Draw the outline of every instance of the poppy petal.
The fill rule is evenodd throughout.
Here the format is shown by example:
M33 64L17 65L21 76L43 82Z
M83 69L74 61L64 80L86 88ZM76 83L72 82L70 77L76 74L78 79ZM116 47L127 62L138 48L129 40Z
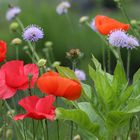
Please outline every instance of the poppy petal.
M39 99L37 96L28 96L24 98L19 101L18 104L24 108L27 112L33 112L35 108L36 104Z
M36 111L42 113L49 114L51 112L52 106L55 100L55 97L52 95L48 95L50 96L47 96L44 98L39 99L36 105Z
M10 87L6 85L5 77L5 73L1 70L0 71L0 99L7 99L12 97L12 95L13 97L16 92L16 89Z

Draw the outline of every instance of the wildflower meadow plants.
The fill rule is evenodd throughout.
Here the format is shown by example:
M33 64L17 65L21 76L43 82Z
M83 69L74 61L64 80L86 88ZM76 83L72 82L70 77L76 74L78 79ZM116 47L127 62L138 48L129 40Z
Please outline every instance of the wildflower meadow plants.
M54 42L49 41L45 42L45 45L41 53L36 51L36 42L38 42L45 37L45 33L43 29L37 25L33 24L25 27L19 16L22 10L18 7L12 7L7 11L6 18L8 21L12 21L9 28L16 34L17 32L17 37L12 40L11 45L16 47L15 48L16 55L14 60L9 60L6 56L8 49L6 42L0 39L0 61L1 65L0 70L0 96L1 116L0 120L1 124L0 133L0 138L3 140L65 140L63 139L72 140L140 140L140 134L140 68L133 76L132 82L130 79L130 70L131 52L134 49L138 49L140 45L138 40L140 35L137 21L130 21L124 8L124 0L115 0L121 10L127 18L128 24L119 21L104 15L98 15L90 22L86 15L79 20L80 24L84 24L91 28L95 34L97 34L106 45L108 51L107 64L103 64L104 66L92 55L91 61L88 66L89 70L89 74L78 68L78 63L80 63L83 56L84 56L80 49L73 48L66 52L66 56L71 63L71 68L60 66L61 62L55 60L52 47ZM72 5L67 1L61 3L57 6L56 10L59 15L68 13L68 10ZM28 64L21 60L19 54L19 46L23 46L22 41L26 44L22 49L30 59L30 63ZM124 66L121 56L121 49L127 49L128 52L126 68ZM110 52L112 53L116 59L116 66L114 72L111 72ZM91 82L87 80L89 75ZM22 107L25 110L21 110Z

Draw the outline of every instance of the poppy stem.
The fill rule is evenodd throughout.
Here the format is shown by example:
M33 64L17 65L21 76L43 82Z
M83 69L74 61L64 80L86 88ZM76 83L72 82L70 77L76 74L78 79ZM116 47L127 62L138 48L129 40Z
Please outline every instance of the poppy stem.
M46 127L47 139L48 140L49 140L49 136L48 129L49 131L48 126L48 122L49 121L45 120Z
M127 61L127 77L129 81L130 69L130 62L131 56L131 52L128 48Z
M108 70L109 74L111 71L111 55L109 47L108 49Z
M57 130L57 136L58 140L60 140L60 136L59 127L59 122L60 121L56 120ZM56 97L56 106L58 106L58 97Z
M18 46L15 46L16 50L16 60L20 59L19 58L19 50Z
M36 137L35 132L35 124L33 119L32 118L32 123L33 135L33 140L37 139L34 137Z

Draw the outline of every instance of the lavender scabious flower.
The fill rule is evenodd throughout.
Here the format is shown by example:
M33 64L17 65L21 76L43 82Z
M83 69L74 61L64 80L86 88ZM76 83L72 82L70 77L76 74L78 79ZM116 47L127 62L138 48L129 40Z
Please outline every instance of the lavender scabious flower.
M128 36L127 40L126 41L126 46L124 46L128 49L132 49L137 47L140 46L139 42L136 38L132 36Z
M109 42L109 44L111 44L113 46L118 47L122 47L122 48L126 47L128 36L124 31L120 30L114 30L116 31L112 31L109 36L108 38Z
M62 2L57 6L56 11L59 15L65 14L69 11L68 10L71 6L71 4L67 1L63 1L65 2Z
M95 20L94 18L90 24L91 29L93 29L93 31L98 32L98 31L95 25Z
M26 27L23 33L23 35L22 35L24 40L27 41L35 42L39 40L40 39L42 39L44 35L43 31L44 30L36 25L30 25Z
M85 81L86 79L86 75L84 71L76 69L75 72L75 74L80 81Z
M6 18L9 22L10 21L16 17L21 11L22 10L18 7L13 7L9 8L9 9L6 14Z

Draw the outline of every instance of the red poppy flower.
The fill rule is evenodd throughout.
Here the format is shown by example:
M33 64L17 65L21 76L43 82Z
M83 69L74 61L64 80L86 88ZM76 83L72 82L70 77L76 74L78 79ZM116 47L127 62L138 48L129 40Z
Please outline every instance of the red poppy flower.
M7 47L6 43L4 41L0 40L0 62L3 62L4 61L6 57Z
M6 99L11 97L15 94L17 90L26 90L29 86L28 75L31 74L32 76L32 78L30 82L30 86L33 87L38 77L38 73L39 73L38 67L34 64L29 64L25 65L24 66L23 61L15 60L14 61L10 61L6 63L1 67L0 72L0 99Z
M24 98L20 100L18 104L23 107L26 111L28 113L16 115L13 119L16 120L23 120L25 118L31 118L39 120L43 119L47 119L54 120L55 116L55 106L54 108L53 104L55 100L55 97L51 95L47 96L43 98L39 98L36 96L29 96Z
M131 27L130 26L129 24L125 24L118 21L114 19L110 18L106 16L99 15L95 17L95 26L98 31L102 34L104 35L108 35L111 31L116 30L123 29L121 30L127 31L129 31L127 30Z
M42 92L47 94L51 94L55 96L58 96L63 97L70 100L75 100L79 98L80 97L82 88L81 89L81 84L77 81L72 80L67 78L61 77L58 73L54 72L50 72L52 71L48 72L44 74L38 79L37 84L37 85Z

